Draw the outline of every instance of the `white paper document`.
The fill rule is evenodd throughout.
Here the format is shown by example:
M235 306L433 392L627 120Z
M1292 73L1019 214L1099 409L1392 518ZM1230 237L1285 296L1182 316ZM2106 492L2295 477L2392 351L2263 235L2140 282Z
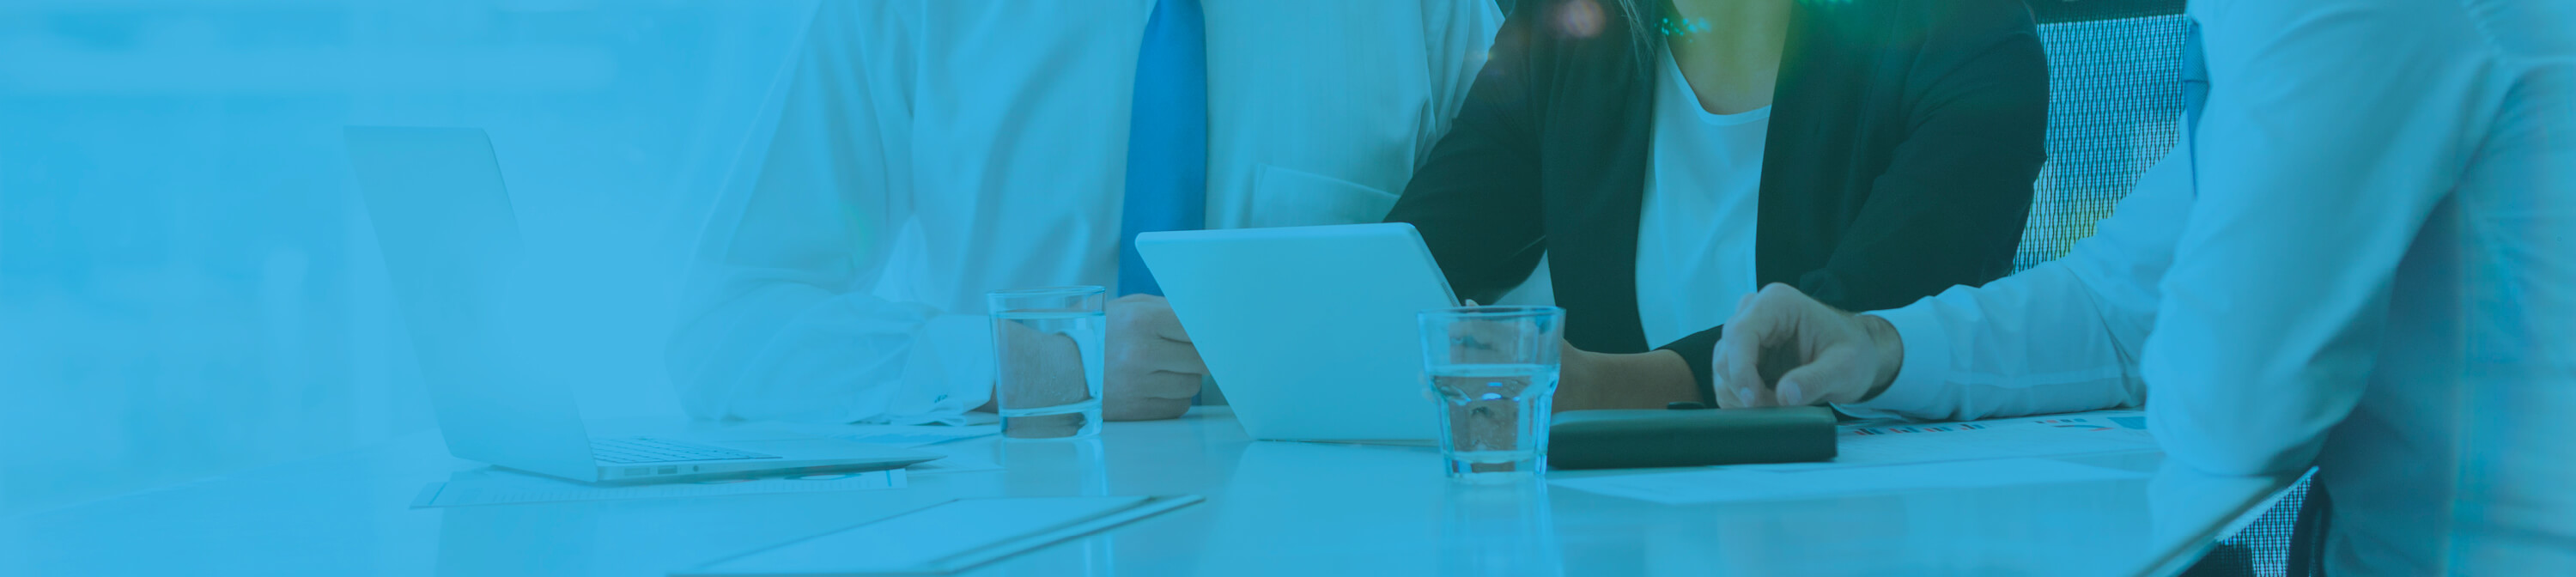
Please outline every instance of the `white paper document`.
M634 485L607 485L576 482L488 467L454 473L448 481L427 484L411 503L412 508L577 501L862 490L900 488L907 486L907 473L901 469L859 472L800 474L754 478Z
M944 426L940 425L848 425L837 427L841 432L831 435L830 438L863 443L880 444L904 447L916 447L999 434L999 425Z
M692 421L661 418L603 419L590 424L593 437L651 436L676 438L709 443L826 438L899 447L916 447L996 435L1000 433L998 425L907 425L821 424L771 421L729 422Z
M725 558L700 567L672 572L677 576L810 575L916 575L952 573L1068 539L1101 531L1204 500L1196 495L963 499Z
M1689 471L1556 480L1554 486L1673 505L1803 499L1874 495L1926 490L2010 486L2140 478L2146 473L2034 458L1997 459L1795 471L1736 468L1715 468Z
M913 464L907 467L908 474L913 476L938 474L973 472L999 471L1005 469L991 458L989 447L969 447L964 450L950 450L946 448L933 446L920 448L922 450L942 454L945 458Z
M2044 416L1928 424L1859 423L1840 426L1837 435L1837 457L1831 461L1730 466L1734 468L1785 471L2024 457L2045 457L2158 450L2153 437L2147 432L2143 413L2133 409Z

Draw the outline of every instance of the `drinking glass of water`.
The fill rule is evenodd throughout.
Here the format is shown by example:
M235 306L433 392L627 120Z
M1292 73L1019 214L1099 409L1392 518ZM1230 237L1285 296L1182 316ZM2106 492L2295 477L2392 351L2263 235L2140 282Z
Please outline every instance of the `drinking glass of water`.
M986 294L997 355L996 399L1005 438L1068 438L1097 436L1102 413L1105 332L1104 289L1099 286L1073 286L997 291Z
M1425 310L1418 315L1428 383L1439 403L1440 446L1450 478L1479 481L1498 481L1528 478L1543 474L1553 396L1558 383L1563 310L1557 307L1481 306Z

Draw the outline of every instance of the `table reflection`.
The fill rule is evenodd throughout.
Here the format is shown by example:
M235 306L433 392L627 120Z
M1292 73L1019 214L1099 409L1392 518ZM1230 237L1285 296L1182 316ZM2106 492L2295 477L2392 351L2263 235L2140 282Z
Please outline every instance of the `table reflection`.
M1502 484L1452 484L1441 502L1439 574L1455 576L1511 575L1549 576L1564 574L1564 564L1548 488L1543 480Z
M541 505L510 505L445 508L442 513L441 537L436 574L445 577L477 577L501 575L578 575L592 572L599 542L591 537L600 532L598 503L571 503Z
M1053 495L1108 496L1112 494L1109 480L1111 467L1101 438L1088 437L1067 439L1006 439L995 442L993 449L996 461L1015 474L1009 476L1010 494L1017 496ZM1117 574L1113 553L1118 549L1115 528L1095 535L1039 548L1023 554L1013 562L997 565L993 573L1010 576L1056 576L1109 577ZM1047 472L1043 476L1028 473Z

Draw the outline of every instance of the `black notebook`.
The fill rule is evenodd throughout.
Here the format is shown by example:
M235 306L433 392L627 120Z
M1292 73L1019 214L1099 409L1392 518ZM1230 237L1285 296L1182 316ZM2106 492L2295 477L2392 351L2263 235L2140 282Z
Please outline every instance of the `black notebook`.
M1836 454L1836 417L1831 410L1820 406L1751 409L1637 410L1602 410L1568 411L1555 415L1550 430L1548 465L1551 469L1593 469L1671 467L1831 460Z

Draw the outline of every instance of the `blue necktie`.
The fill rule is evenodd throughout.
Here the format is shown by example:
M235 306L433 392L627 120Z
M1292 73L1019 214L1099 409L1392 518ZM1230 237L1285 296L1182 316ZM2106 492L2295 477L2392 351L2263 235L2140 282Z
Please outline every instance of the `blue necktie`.
M1140 232L1203 229L1206 198L1207 146L1207 102L1204 21L1199 0L1158 0L1148 21L1136 70L1120 234L1118 294L1162 294L1137 252L1133 243Z
M2193 195L2196 199L2198 186L2197 137L2199 133L2199 122L2210 87L2210 80L2204 59L2200 26L2196 20L2186 20L2186 34L2181 56L2180 77L2186 115L2187 133L2186 152L2191 163Z

